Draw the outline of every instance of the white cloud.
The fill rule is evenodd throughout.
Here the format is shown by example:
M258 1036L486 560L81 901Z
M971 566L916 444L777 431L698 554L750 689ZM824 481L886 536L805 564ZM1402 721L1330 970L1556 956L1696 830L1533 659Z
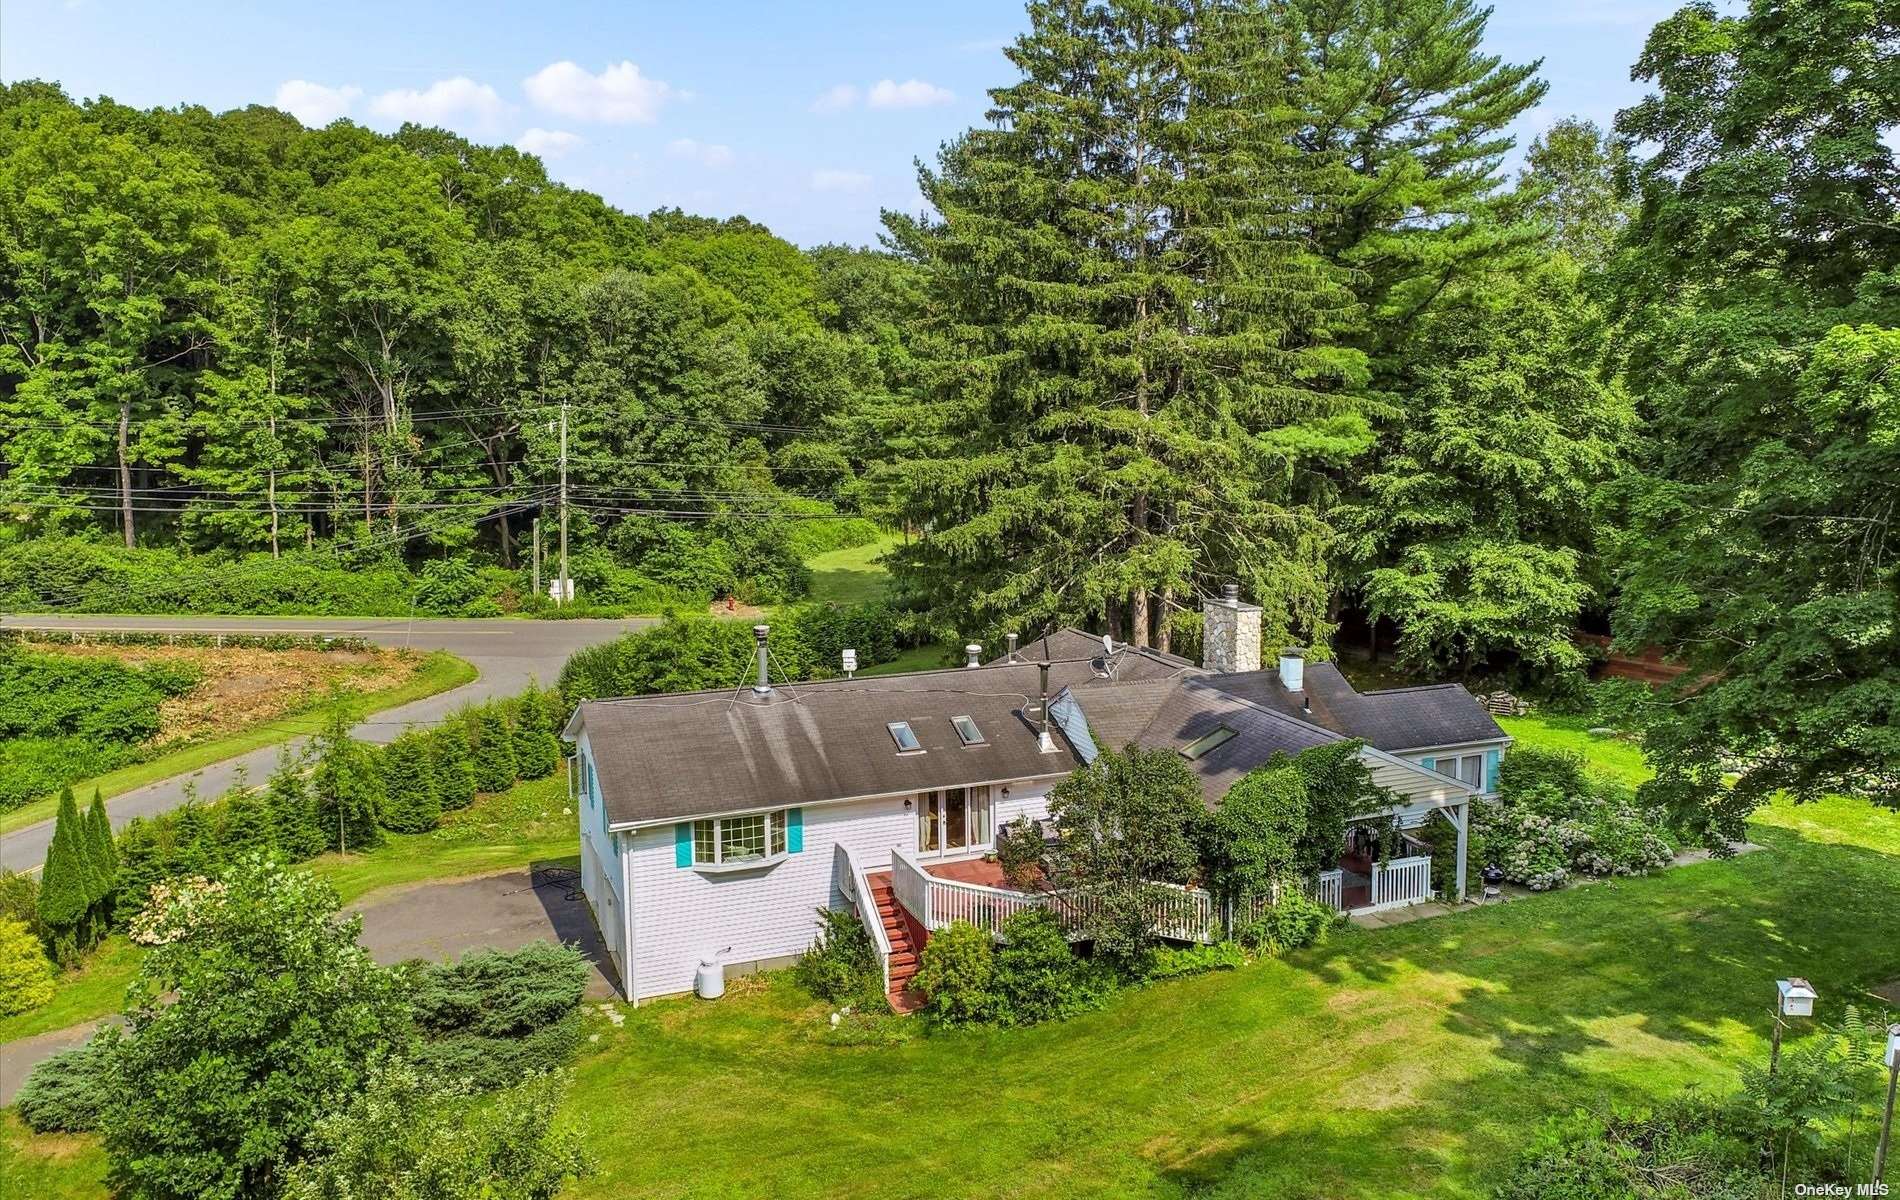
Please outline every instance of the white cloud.
M719 168L731 165L736 160L732 150L727 145L702 143L690 138L680 138L669 142L667 152L670 156L689 160L706 167Z
M822 169L811 172L809 185L816 191L861 191L871 183L871 176L864 173L845 170L829 169Z
M428 125L452 126L465 122L490 127L510 110L492 86L459 76L434 82L425 90L399 89L381 93L370 104L371 114L395 121L405 121Z
M594 75L570 60L553 63L526 79L522 85L530 101L540 109L576 119L612 123L654 123L663 104L684 94L665 82L643 76L636 64L623 60Z
M550 160L561 157L584 143L584 138L572 132L532 127L523 132L513 143L521 150Z
M949 90L921 80L912 79L899 84L887 78L871 86L867 94L867 102L870 108L894 109L923 107L950 103L955 97Z
M283 82L276 90L274 102L276 107L290 113L309 128L320 128L347 114L356 100L362 96L361 89L353 86L331 87L299 79Z
M817 113L828 114L840 112L856 104L860 96L859 89L854 85L847 83L840 83L828 89L812 101L810 110Z

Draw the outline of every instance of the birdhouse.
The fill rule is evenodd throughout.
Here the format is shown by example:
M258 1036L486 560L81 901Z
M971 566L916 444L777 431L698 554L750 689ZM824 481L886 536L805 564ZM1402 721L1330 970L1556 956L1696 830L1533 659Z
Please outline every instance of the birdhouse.
M1812 1015L1814 1002L1819 996L1806 979L1796 978L1777 980L1778 1000L1778 1010L1780 1015L1788 1017L1807 1017Z
M1900 1069L1900 1024L1895 1024L1889 1027L1884 1059L1885 1064L1891 1069Z

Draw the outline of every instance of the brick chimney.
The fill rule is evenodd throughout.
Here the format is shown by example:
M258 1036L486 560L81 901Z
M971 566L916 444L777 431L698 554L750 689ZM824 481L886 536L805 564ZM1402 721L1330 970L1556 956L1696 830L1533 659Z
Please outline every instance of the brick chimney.
M1204 619L1202 665L1209 670L1224 673L1258 671L1261 667L1261 607L1240 602L1238 584L1226 584L1219 598L1209 598L1203 603Z

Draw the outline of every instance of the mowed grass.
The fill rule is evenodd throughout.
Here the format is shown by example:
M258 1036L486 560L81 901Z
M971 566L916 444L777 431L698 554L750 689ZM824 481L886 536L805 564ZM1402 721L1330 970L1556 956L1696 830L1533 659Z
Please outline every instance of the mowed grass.
M854 604L884 599L889 583L889 573L879 560L885 552L900 543L898 536L890 535L864 545L829 552L812 557L805 562L812 572L812 583L808 599L822 603Z
M1594 724L1589 718L1562 716L1530 716L1515 718L1499 718L1498 723L1514 740L1514 745L1569 751L1583 755L1591 769L1598 774L1631 787L1638 786L1653 774L1636 742L1589 733Z
M307 711L274 719L219 739L207 741L73 785L74 793L84 801L97 789L108 799L162 780L318 731L329 716L327 707L319 703ZM439 651L430 653L414 675L399 685L377 691L348 695L344 704L352 722L465 685L478 677L476 667L453 655ZM57 796L39 799L0 815L0 833L6 833L51 819L57 814Z
M358 855L326 854L302 865L330 881L346 904L380 889L481 875L533 864L578 865L576 824L567 795L564 773L546 779L521 784L505 793L481 796L467 809L445 814L441 828L424 834L386 834L384 844ZM123 936L113 936L77 970L62 975L54 999L42 1008L0 1019L0 1043L60 1029L120 1011L126 988L136 975L142 951Z
M1546 1115L1576 1106L1660 1098L1689 1085L1733 1087L1736 1066L1765 1055L1765 999L1774 979L1794 972L1814 979L1829 1017L1900 971L1900 815L1836 800L1799 810L1770 808L1755 829L1763 852L1376 931L1353 931L1291 958L1122 994L1105 1012L1030 1030L943 1033L912 1025L899 1045L841 1045L816 1007L781 975L715 1004L666 1000L634 1010L581 1059L569 1110L602 1158L601 1174L574 1191L580 1197L715 1195L937 1196L1154 1195L1317 1197L1481 1197Z

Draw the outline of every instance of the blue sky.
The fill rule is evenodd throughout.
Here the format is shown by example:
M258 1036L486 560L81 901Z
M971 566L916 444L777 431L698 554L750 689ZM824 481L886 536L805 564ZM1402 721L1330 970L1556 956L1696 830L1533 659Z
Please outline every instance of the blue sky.
M543 154L553 175L637 213L672 205L711 216L747 215L800 244L875 241L879 207L916 208L913 162L983 117L986 87L1008 82L1012 71L999 48L1026 24L1020 0L887 4L857 2L533 4L468 0L458 3L202 3L180 0L0 0L0 79L56 79L76 96L106 95L140 107L191 102L217 109L276 102L318 125L339 114L388 130L407 117L446 126L478 140L516 142ZM1628 75L1649 28L1676 6L1652 0L1497 0L1489 47L1513 62L1542 57L1551 95L1519 132L1522 143L1559 116L1577 113L1604 122L1641 94Z

